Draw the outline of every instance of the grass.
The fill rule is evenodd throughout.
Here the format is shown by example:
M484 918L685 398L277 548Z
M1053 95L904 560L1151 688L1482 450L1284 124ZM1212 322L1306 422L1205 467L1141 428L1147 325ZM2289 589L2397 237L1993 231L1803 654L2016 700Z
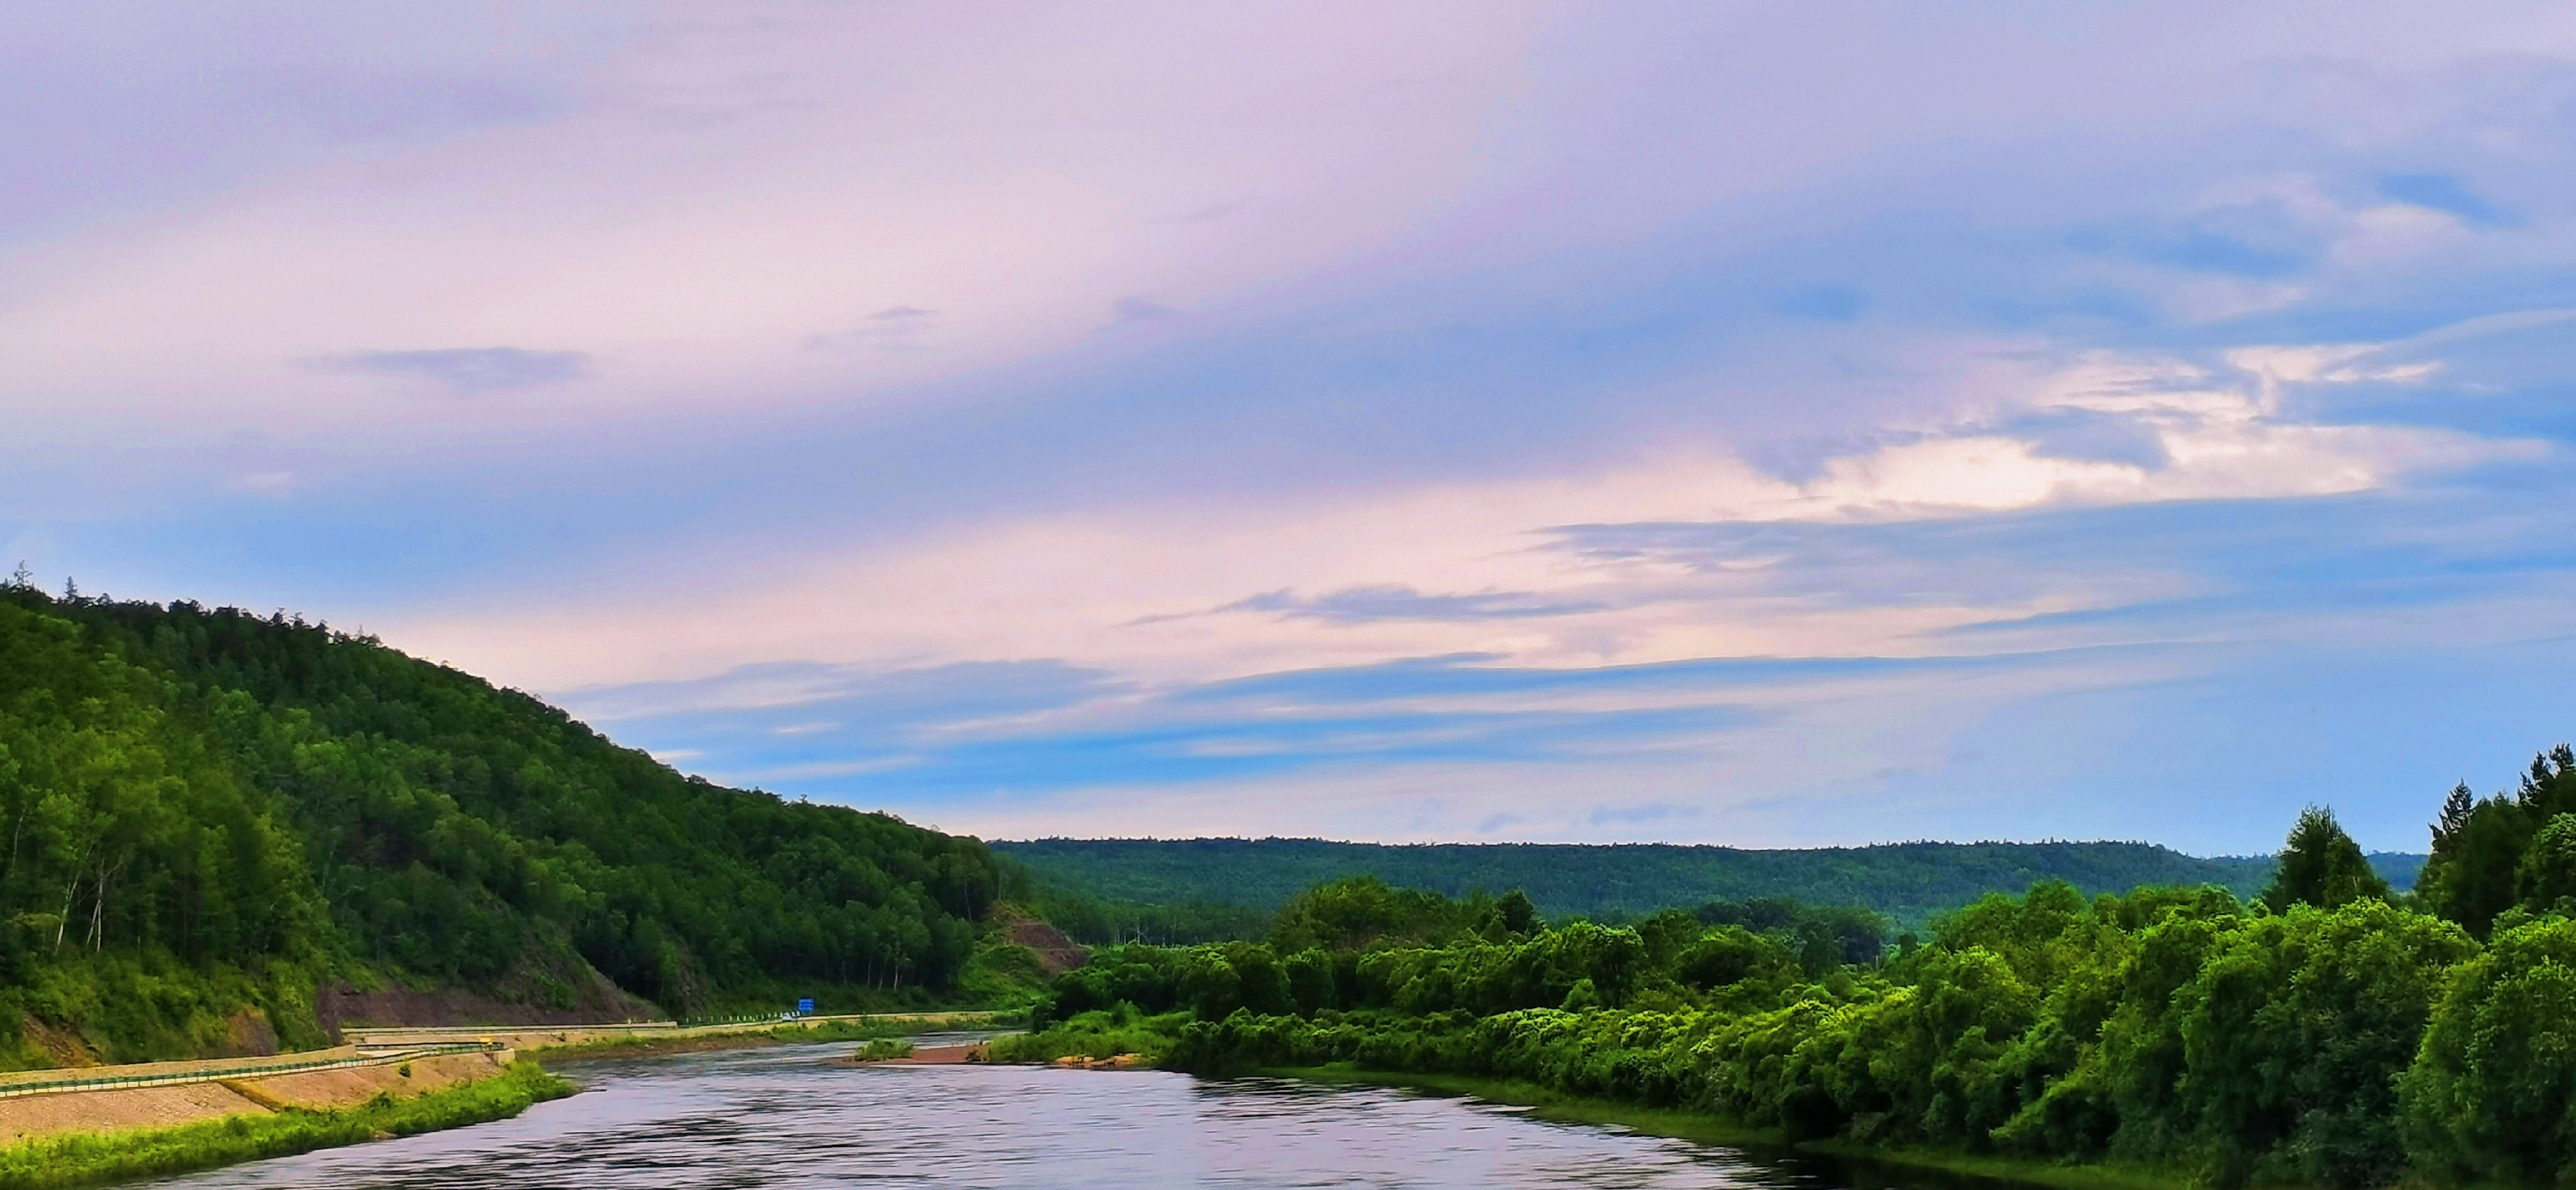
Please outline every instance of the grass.
M1043 1063L1067 1056L1101 1060L1132 1053L1151 1063L1166 1053L1181 1027L1194 1018L1186 1009L1154 1018L1137 1015L1122 1005L1119 1010L1097 1010L1079 1014L1042 1031L995 1038L987 1049L989 1060L996 1063Z
M910 1042L887 1038L878 1038L868 1042L853 1054L853 1059L860 1061L881 1061L911 1057L915 1049Z
M64 1187L196 1170L244 1161L290 1155L382 1137L409 1135L515 1116L531 1104L572 1094L576 1087L522 1058L496 1077L399 1101L385 1094L354 1108L321 1112L290 1110L267 1116L237 1116L174 1127L29 1140L0 1150L0 1190Z
M1984 1179L2052 1186L2065 1190L2183 1190L2195 1181L2182 1171L2109 1164L2076 1165L1929 1149L1881 1148L1848 1141L1789 1143L1778 1129L1764 1129L1691 1110L1648 1107L1617 1100L1571 1095L1530 1082L1461 1075L1369 1070L1347 1062L1324 1066L1263 1069L1260 1073L1303 1080L1403 1087L1529 1107L1533 1116L1557 1122L1625 1127L1638 1132L1757 1151L1819 1153L1858 1165L1901 1166Z

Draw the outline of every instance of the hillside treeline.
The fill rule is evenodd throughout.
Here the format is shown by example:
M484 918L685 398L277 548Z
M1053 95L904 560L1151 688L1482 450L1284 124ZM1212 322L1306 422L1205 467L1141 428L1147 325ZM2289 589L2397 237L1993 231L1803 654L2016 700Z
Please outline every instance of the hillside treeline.
M713 786L614 744L540 701L314 623L229 609L55 598L18 586L0 588L0 981L0 1063L39 1063L22 1027L67 1029L110 1056L182 1055L222 1044L224 1015L256 1007L290 1044L313 1039L312 989L323 979L428 981L567 1006L586 966L680 1014L814 995L845 1002L955 989L976 947L976 921L1019 880L979 842L912 827L893 818Z
M2066 882L2044 882L2018 897L1992 895L1939 918L1928 940L1848 962L1800 945L1795 931L1757 931L1676 911L1623 927L1506 919L1502 901L1445 939L1410 941L1399 932L1275 933L1269 943L1107 952L1061 979L1040 1016L1050 1027L1002 1052L1023 1057L1135 1050L1201 1072L1330 1064L1526 1081L1566 1093L1693 1109L1800 1139L2175 1171L2220 1187L2269 1182L2367 1188L2406 1180L2563 1187L2576 1175L2576 845L2576 814L2559 807L2576 783L2576 756L2544 756L2520 791L2444 812L2423 895L2393 893L2326 812L2303 815L2261 895L2244 900L2222 887L2153 887L2088 897ZM2512 888L2500 907L2457 890Z
M1751 969L1824 972L1880 959L1885 922L1865 910L1809 908L1777 897L1749 904L1715 901L1696 910L1666 910L1629 929L1578 921L1545 929L1532 901L1521 893L1456 900L1422 890L1393 888L1374 877L1358 877L1311 889L1283 907L1267 939L1181 948L1134 945L1107 950L1058 979L1033 1013L1036 1027L1119 1006L1149 1016L1182 1010L1213 1021L1242 1008L1260 1014L1383 1007L1415 1012L1465 1008L1480 1012L1559 1005L1583 979L1622 998L1634 980L1677 964L1690 971Z
M1194 941L1260 937L1260 917L1308 887L1353 876L1374 875L1393 885L1464 897L1476 890L1520 889L1548 914L1611 922L1715 900L1784 897L1806 905L1861 905L1908 929L1990 892L2018 892L2044 880L2064 880L2088 894L2147 886L2221 886L2243 898L2257 894L2271 877L2270 857L2200 858L2147 843L2087 842L1997 843L1899 843L1863 847L1772 850L1665 844L1374 844L1275 839L1108 840L1051 839L993 844L1082 911L1076 936ZM2421 855L2372 855L2373 867L2401 889L2412 884Z

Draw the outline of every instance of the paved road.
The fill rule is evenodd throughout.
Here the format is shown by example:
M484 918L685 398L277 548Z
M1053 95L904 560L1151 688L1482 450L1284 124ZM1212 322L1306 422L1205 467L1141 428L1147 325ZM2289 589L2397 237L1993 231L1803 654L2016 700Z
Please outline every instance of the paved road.
M392 1028L343 1028L342 1038L361 1048L419 1045L458 1040L493 1041L526 1051L614 1039L679 1040L733 1034L760 1033L800 1026L810 1028L839 1023L916 1022L926 1027L945 1027L991 1017L991 1012L948 1012L817 1015L784 1020L770 1017L708 1025L681 1026L674 1022L544 1026L516 1025Z

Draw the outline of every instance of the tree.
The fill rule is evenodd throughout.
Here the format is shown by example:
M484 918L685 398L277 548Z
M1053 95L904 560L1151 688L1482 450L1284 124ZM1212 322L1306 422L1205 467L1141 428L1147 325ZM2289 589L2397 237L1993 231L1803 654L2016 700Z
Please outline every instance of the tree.
M2391 894L2386 882L2372 870L2360 848L2338 824L2329 809L2312 806L2303 811L2289 835L2272 882L2261 898L2275 912L2285 911L2291 904L2303 903L2329 909L2359 899L2385 899Z
M2419 890L2426 904L2440 915L2461 924L2480 937L2486 936L2497 916L2516 903L2516 878L2522 854L2533 831L2528 814L2516 801L2500 796L2481 800L2460 830L2433 855L2419 879Z
M1497 908L1502 926L1510 934L1525 936L1535 934L1540 927L1540 919L1533 902L1525 892L1514 889L1499 900Z
M2420 1168L2460 1183L2486 1177L2524 1186L2565 1185L2576 1176L2576 923L2554 917L2499 931L2487 950L2456 971L2420 1045L2418 1056L2398 1084L2409 1142Z
M2535 810L2543 817L2556 813L2576 811L2576 749L2562 742L2547 753L2535 755L2527 774L2521 780L2518 799L2527 809Z
M2435 850L2439 850L2458 837L2475 808L2475 800L2467 783L2462 780L2447 796L2438 819L2432 829Z
M2534 837L2516 868L2515 889L2521 906L2546 914L2576 896L2576 814L2560 813L2551 817Z
M2173 995L2175 1031L2182 1043L2185 1071L2174 1087L2173 1123L2199 1131L2218 1160L2210 1180L2222 1185L2255 1179L2343 1187L2390 1186L2405 1169L2405 1146L2397 1121L2395 1081L2410 1064L2452 967L2470 956L2475 947L2458 927L2358 896L2334 911L2299 908L2248 923L2212 950L2193 979Z

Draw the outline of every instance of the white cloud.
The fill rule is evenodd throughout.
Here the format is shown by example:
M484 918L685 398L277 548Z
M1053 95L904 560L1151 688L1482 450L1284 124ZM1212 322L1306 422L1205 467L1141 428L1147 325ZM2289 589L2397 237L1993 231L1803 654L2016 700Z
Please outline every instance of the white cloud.
M1741 655L1921 655L1945 629L2119 603L2189 582L2145 573L2047 573L1980 589L1956 583L1889 593L1785 591L1756 562L1734 570L1645 551L1611 554L1558 548L1552 527L1588 524L1875 521L1955 517L2062 506L2330 495L2380 489L2415 474L2537 452L2538 447L2429 428L2303 424L2278 417L2279 385L2387 376L2365 364L2366 347L2311 347L2239 352L2223 374L2167 359L2094 356L2057 371L2029 371L1977 403L1977 420L1829 461L1803 484L1770 476L1723 452L1680 450L1587 473L1427 485L1291 504L1156 504L990 521L848 555L666 602L619 591L615 608L409 617L402 643L547 689L717 672L747 660L812 658L882 668L1051 657L1149 682L1198 681L1263 672L1455 653L1490 654L1520 665L1575 666ZM2153 438L2166 460L2159 465L2056 457L1998 427L2022 413L2056 410L2113 418ZM742 705L798 699L802 675L741 680ZM1536 608L1548 614L1414 614L1424 608Z

